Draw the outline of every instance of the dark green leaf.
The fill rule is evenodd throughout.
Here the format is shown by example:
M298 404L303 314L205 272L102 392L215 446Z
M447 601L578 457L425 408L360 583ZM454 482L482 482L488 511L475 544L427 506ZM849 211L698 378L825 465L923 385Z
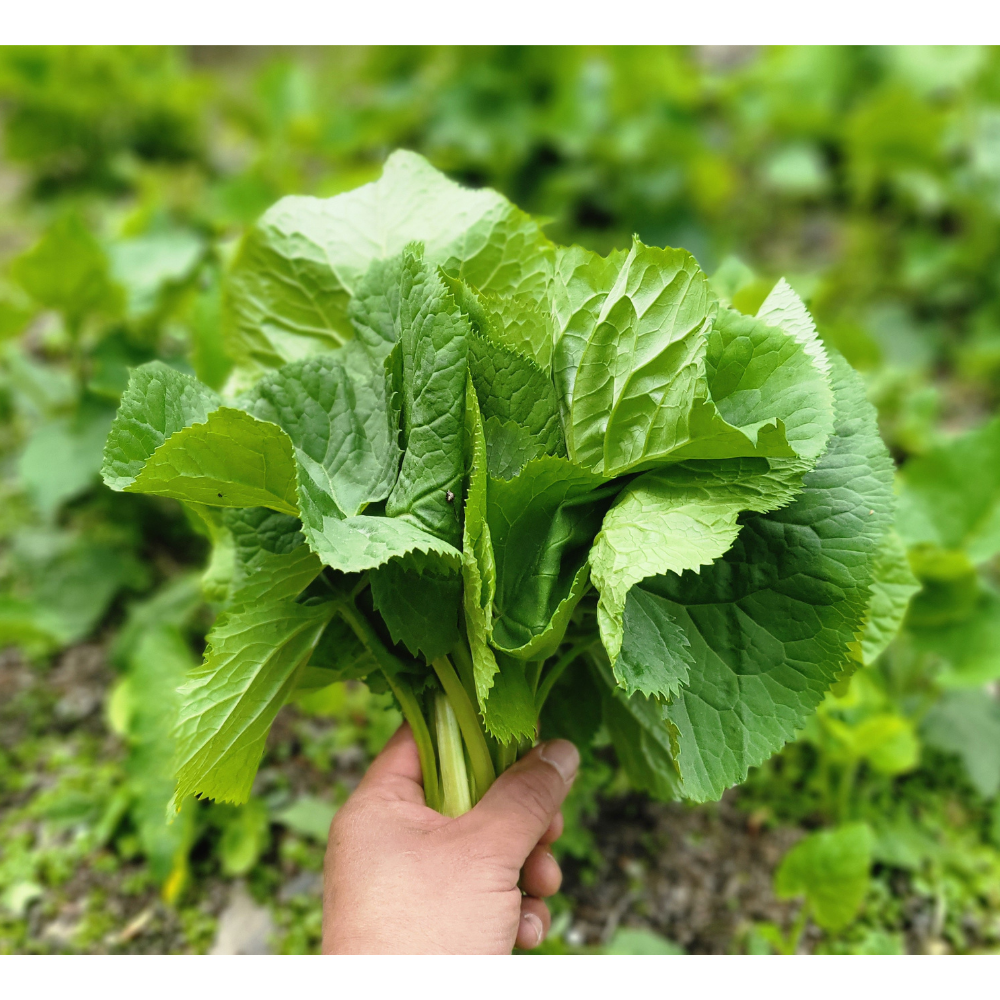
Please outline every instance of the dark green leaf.
M454 570L442 572L439 560L412 554L405 557L394 559L372 571L370 578L373 604L380 613L394 642L404 644L413 656L422 655L429 662L448 653L460 639L458 616L462 587L462 577Z
M679 732L679 763L685 795L700 800L715 798L794 735L840 673L864 618L876 552L892 520L891 463L876 430L874 414L857 377L838 356L833 365L837 417L834 437L814 470L805 475L803 491L791 505L773 513L748 517L731 551L698 574L668 575L645 581L640 587L671 601L670 613L688 634L694 661L688 684L665 710Z

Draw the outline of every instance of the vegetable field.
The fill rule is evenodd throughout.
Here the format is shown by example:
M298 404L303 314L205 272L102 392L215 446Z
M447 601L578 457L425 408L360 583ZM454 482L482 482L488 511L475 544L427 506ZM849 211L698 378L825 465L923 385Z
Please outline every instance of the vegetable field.
M319 949L322 854L330 819L403 717L418 740L428 805L458 816L539 736L573 739L584 759L556 848L566 875L545 949L559 953L975 953L1000 949L1000 54L985 47L777 49L0 49L0 952L310 952Z

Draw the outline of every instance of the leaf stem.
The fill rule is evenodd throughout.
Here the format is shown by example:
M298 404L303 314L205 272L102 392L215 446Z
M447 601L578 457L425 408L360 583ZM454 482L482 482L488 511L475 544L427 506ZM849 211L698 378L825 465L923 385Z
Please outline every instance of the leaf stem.
M477 704L477 696L475 688L474 667L470 652L464 640L460 639L453 648L451 655L454 661L457 672L473 705Z
M467 746L476 786L476 800L482 797L496 778L496 774L486 741L475 709L449 658L445 656L433 660L432 665L442 685L456 717Z
M435 696L435 727L437 736L438 752L441 766L442 798L440 811L447 816L456 817L469 811L473 806L461 733L452 704L444 693L438 692Z
M536 712L540 713L552 688L561 675L570 664L597 641L594 637L589 637L575 644L549 668L536 694L535 701Z
M352 602L340 601L337 605L338 612L355 633L378 663L410 726L417 744L423 777L425 800L429 807L439 811L441 804L436 755L430 732L416 696L401 675L403 663L387 649L368 620L357 609Z
M525 677L533 695L537 690L540 677L544 663L544 659L537 659L528 662L525 668Z

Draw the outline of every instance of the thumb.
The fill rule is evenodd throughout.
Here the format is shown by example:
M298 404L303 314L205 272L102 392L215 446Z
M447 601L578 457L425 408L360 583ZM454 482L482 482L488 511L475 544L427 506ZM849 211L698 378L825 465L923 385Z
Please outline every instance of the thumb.
M547 830L569 791L577 772L580 758L576 746L565 740L552 740L538 746L499 777L472 811L462 818L476 828L476 835L493 841L495 849L519 868Z
M417 746L408 722L404 722L369 767L356 790L360 793L424 804L421 768Z

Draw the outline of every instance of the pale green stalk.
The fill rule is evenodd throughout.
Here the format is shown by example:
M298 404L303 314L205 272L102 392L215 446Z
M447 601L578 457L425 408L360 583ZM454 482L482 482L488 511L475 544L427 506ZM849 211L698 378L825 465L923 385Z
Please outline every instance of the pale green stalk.
M432 665L442 685L456 717L467 746L476 786L476 800L480 799L496 778L496 774L483 731L480 725L476 711L449 658L445 656L432 660ZM442 777L444 774L444 764L442 760Z
M473 806L461 733L456 715L447 696L440 692L435 695L435 726L438 748L438 755L441 765L442 800L439 811L445 816L456 817L470 811Z

